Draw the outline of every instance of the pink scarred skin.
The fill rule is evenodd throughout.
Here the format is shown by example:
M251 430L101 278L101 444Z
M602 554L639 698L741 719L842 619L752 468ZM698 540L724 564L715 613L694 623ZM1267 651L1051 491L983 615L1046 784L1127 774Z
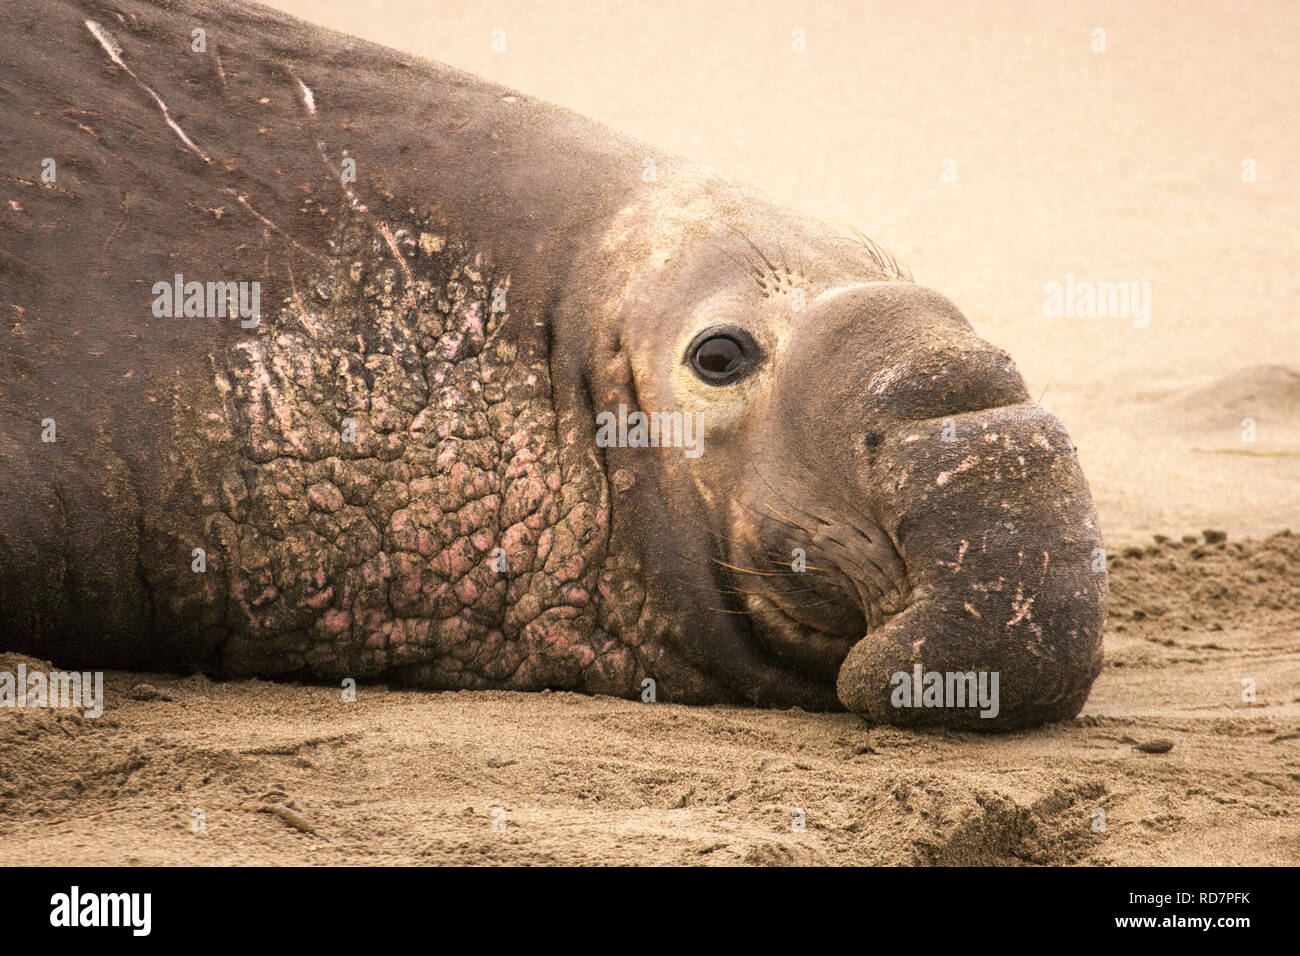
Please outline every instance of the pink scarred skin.
M545 351L514 335L497 334L513 320L509 308L492 309L492 290L508 290L508 280L431 221L412 220L393 224L413 280L410 284L385 245L377 250L365 222L351 222L337 236L335 265L310 277L308 300L290 301L269 320L280 330L213 356L213 388L223 401L199 420L200 446L214 463L193 491L211 508L202 516L212 548L209 574L182 580L173 614L224 609L216 669L226 673L305 673L322 678L395 679L426 687L531 689L560 686L631 695L653 666L654 655L635 639L643 602L606 564L611 508L600 472L572 470L565 477Z

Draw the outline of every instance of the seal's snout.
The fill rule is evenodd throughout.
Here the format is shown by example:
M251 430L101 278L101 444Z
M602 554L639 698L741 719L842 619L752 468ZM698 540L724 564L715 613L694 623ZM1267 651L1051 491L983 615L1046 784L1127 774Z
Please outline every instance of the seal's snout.
M982 342L972 349L963 336L955 343L910 348L895 358L891 365L868 378L865 387L867 401L878 413L902 421L919 421L1020 403L1026 398L1022 379L1008 354Z
M781 467L803 480L755 482L755 494L780 494L773 506L801 524L787 538L766 537L774 554L807 540L811 566L828 569L796 595L806 601L789 614L807 627L777 631L763 614L754 615L768 645L797 661L794 650L822 642L835 651L836 694L843 705L878 721L1001 730L1069 717L1079 711L1099 670L1106 583L1097 518L1073 444L1059 420L1031 402L1023 380L1008 355L980 338L955 306L939 294L910 283L867 284L822 299L807 319L818 333L795 336L781 359L782 386L764 423L764 447L786 449ZM860 611L833 620L828 606Z
M808 313L808 325L818 329L818 336L802 336L793 343L787 362L789 378L820 381L819 408L862 408L868 427L874 428L1023 403L1029 399L1023 380L1009 355L980 338L954 303L933 290L907 282L884 282L859 286L825 299Z
M880 491L878 508L887 506L896 514L894 533L914 587L908 606L868 633L850 651L838 671L837 692L842 704L875 720L898 724L963 726L979 730L1006 730L1074 716L1081 708L1100 667L1106 584L1098 525L1088 489L1069 438L1058 420L1040 408L1021 404L912 423L880 443L875 470L892 476Z

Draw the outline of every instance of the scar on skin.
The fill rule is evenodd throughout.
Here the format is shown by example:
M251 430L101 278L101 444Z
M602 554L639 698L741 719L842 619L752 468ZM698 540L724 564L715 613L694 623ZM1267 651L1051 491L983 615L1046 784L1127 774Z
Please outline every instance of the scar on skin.
M167 106L154 90L142 81L123 60L121 46L103 26L96 21L88 19L84 21L87 28L107 53L114 63L124 70L155 102L161 110L165 121L188 149L203 160L207 164L211 164L212 160L188 136L171 116Z
M313 91L299 78L290 74L293 77L297 84L303 105L311 116L317 116L317 111Z
M406 282L405 298L409 302L413 301L416 294L413 276L405 259L387 222L377 220L369 214L368 207L359 200L355 193L342 179L341 171L335 167L328 157L323 144L318 137L315 142L321 158L343 190L354 210L366 216L384 241L402 268ZM314 116L314 99L312 110Z
M166 105L153 89L143 82L123 60L121 46L103 26L94 20L84 20L85 25L114 62L121 68L154 100L161 110L167 124L182 141L185 146L207 164L212 165L212 159L198 147L172 118ZM295 247L312 255L319 256L304 247L273 222L256 210L246 197L232 188L227 187L223 190L233 196L247 209L267 226L283 237ZM224 74L221 70L218 57L218 67L224 86Z
M393 254L397 259L405 275L409 292L413 294L414 290L414 280L406 261L393 236L387 222L382 221L377 224L379 230Z
M372 220L373 224L401 267L406 281L406 299L413 302L415 294L415 286L414 279L407 262L397 243L387 222ZM341 171L335 168L329 159L321 140L317 137L315 144L322 160L342 187L353 209L360 213L368 215L368 209L342 179ZM290 72L290 75L296 83L302 104L309 114L314 117L318 115L314 94L301 78Z
M326 153L322 142L316 138L316 146L323 162L333 175L335 181L339 183L354 210L363 214L368 212L367 207L361 203L354 191L343 182L341 171L334 166Z
M1030 609L1035 599L1034 595L1026 599L1023 594L1023 589L1018 585L1016 597L1012 603L1014 614L1005 626L1010 627L1030 618Z
M235 197L238 202L267 226L279 234L294 246L302 251L319 258L319 254L307 249L300 244L277 225L259 212L249 202L247 197L239 193L233 188L225 187L223 191Z
M214 43L213 50L213 54L215 62L215 67L223 95L227 95L229 91L225 73L220 56L219 51Z
M107 238L101 250L100 259L97 268L103 264L103 260L107 257L110 247L120 235L125 227L130 213L130 197L128 192L124 190L121 195L119 206L121 216Z
M963 473L974 467L979 461L973 456L967 456L957 467L949 471L939 473L936 479L935 484L939 486L945 486L951 479L955 475Z
M964 561L964 557L968 550L969 544L966 540L962 540L958 550L956 562L951 562L937 561L940 566L948 567L952 572L956 573L960 571Z
M286 261L285 265L290 281L293 298L297 306L296 316L301 324L314 339L318 337L318 329L312 322L298 292L292 266Z

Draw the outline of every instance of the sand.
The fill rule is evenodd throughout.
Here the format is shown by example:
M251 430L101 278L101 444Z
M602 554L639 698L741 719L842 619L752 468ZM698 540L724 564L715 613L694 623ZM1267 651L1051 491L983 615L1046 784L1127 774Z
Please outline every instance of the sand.
M1300 859L1300 658L1294 640L1300 617L1300 535L1280 534L1261 542L1162 543L1115 558L1107 666L1080 718L1030 732L992 737L963 733L918 733L867 724L856 715L651 704L563 693L419 692L364 686L350 703L337 688L109 673L104 716L90 720L71 710L0 710L0 864L433 864L1293 864ZM0 670L48 668L49 663L0 654ZM1245 678L1254 682L1254 702L1243 700Z
M1300 9L1291 4L1039 3L754 5L692 0L639 9L597 2L493 3L430 15L427 3L279 0L290 13L455 65L578 110L627 132L733 174L812 214L861 228L960 305L982 335L1011 352L1041 402L1066 420L1092 484L1111 557L1112 601L1105 641L1107 664L1078 720L1000 737L873 728L854 715L648 704L567 694L423 693L364 686L349 704L336 688L110 672L105 716L91 721L65 710L0 710L0 864L35 863L1300 864L1300 536L1300 468L1300 328L1295 251L1299 248L1300 60L1293 55ZM1151 318L1054 318L1044 313L1044 285L1075 279L1151 283ZM507 52L490 52L492 28L507 29ZM793 28L806 29L807 53L790 52ZM1106 29L1106 53L1088 49L1096 27ZM1256 181L1242 181L1245 159L1255 160Z

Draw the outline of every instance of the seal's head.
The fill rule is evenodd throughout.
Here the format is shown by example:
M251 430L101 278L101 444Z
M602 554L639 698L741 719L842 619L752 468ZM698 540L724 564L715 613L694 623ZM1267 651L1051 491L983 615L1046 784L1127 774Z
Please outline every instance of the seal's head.
M723 205L714 216L640 251L604 330L604 360L594 368L596 405L617 399L643 411L676 410L695 417L705 437L698 456L658 450L655 476L637 483L640 493L670 502L664 527L639 530L679 583L676 600L687 609L685 655L741 697L759 703L846 707L879 721L1003 730L1076 715L1100 669L1106 583L1096 514L1072 444L1059 420L1033 402L1008 355L981 339L948 299L911 281L888 256L803 220L754 217L751 204ZM637 466L627 452L612 465Z

